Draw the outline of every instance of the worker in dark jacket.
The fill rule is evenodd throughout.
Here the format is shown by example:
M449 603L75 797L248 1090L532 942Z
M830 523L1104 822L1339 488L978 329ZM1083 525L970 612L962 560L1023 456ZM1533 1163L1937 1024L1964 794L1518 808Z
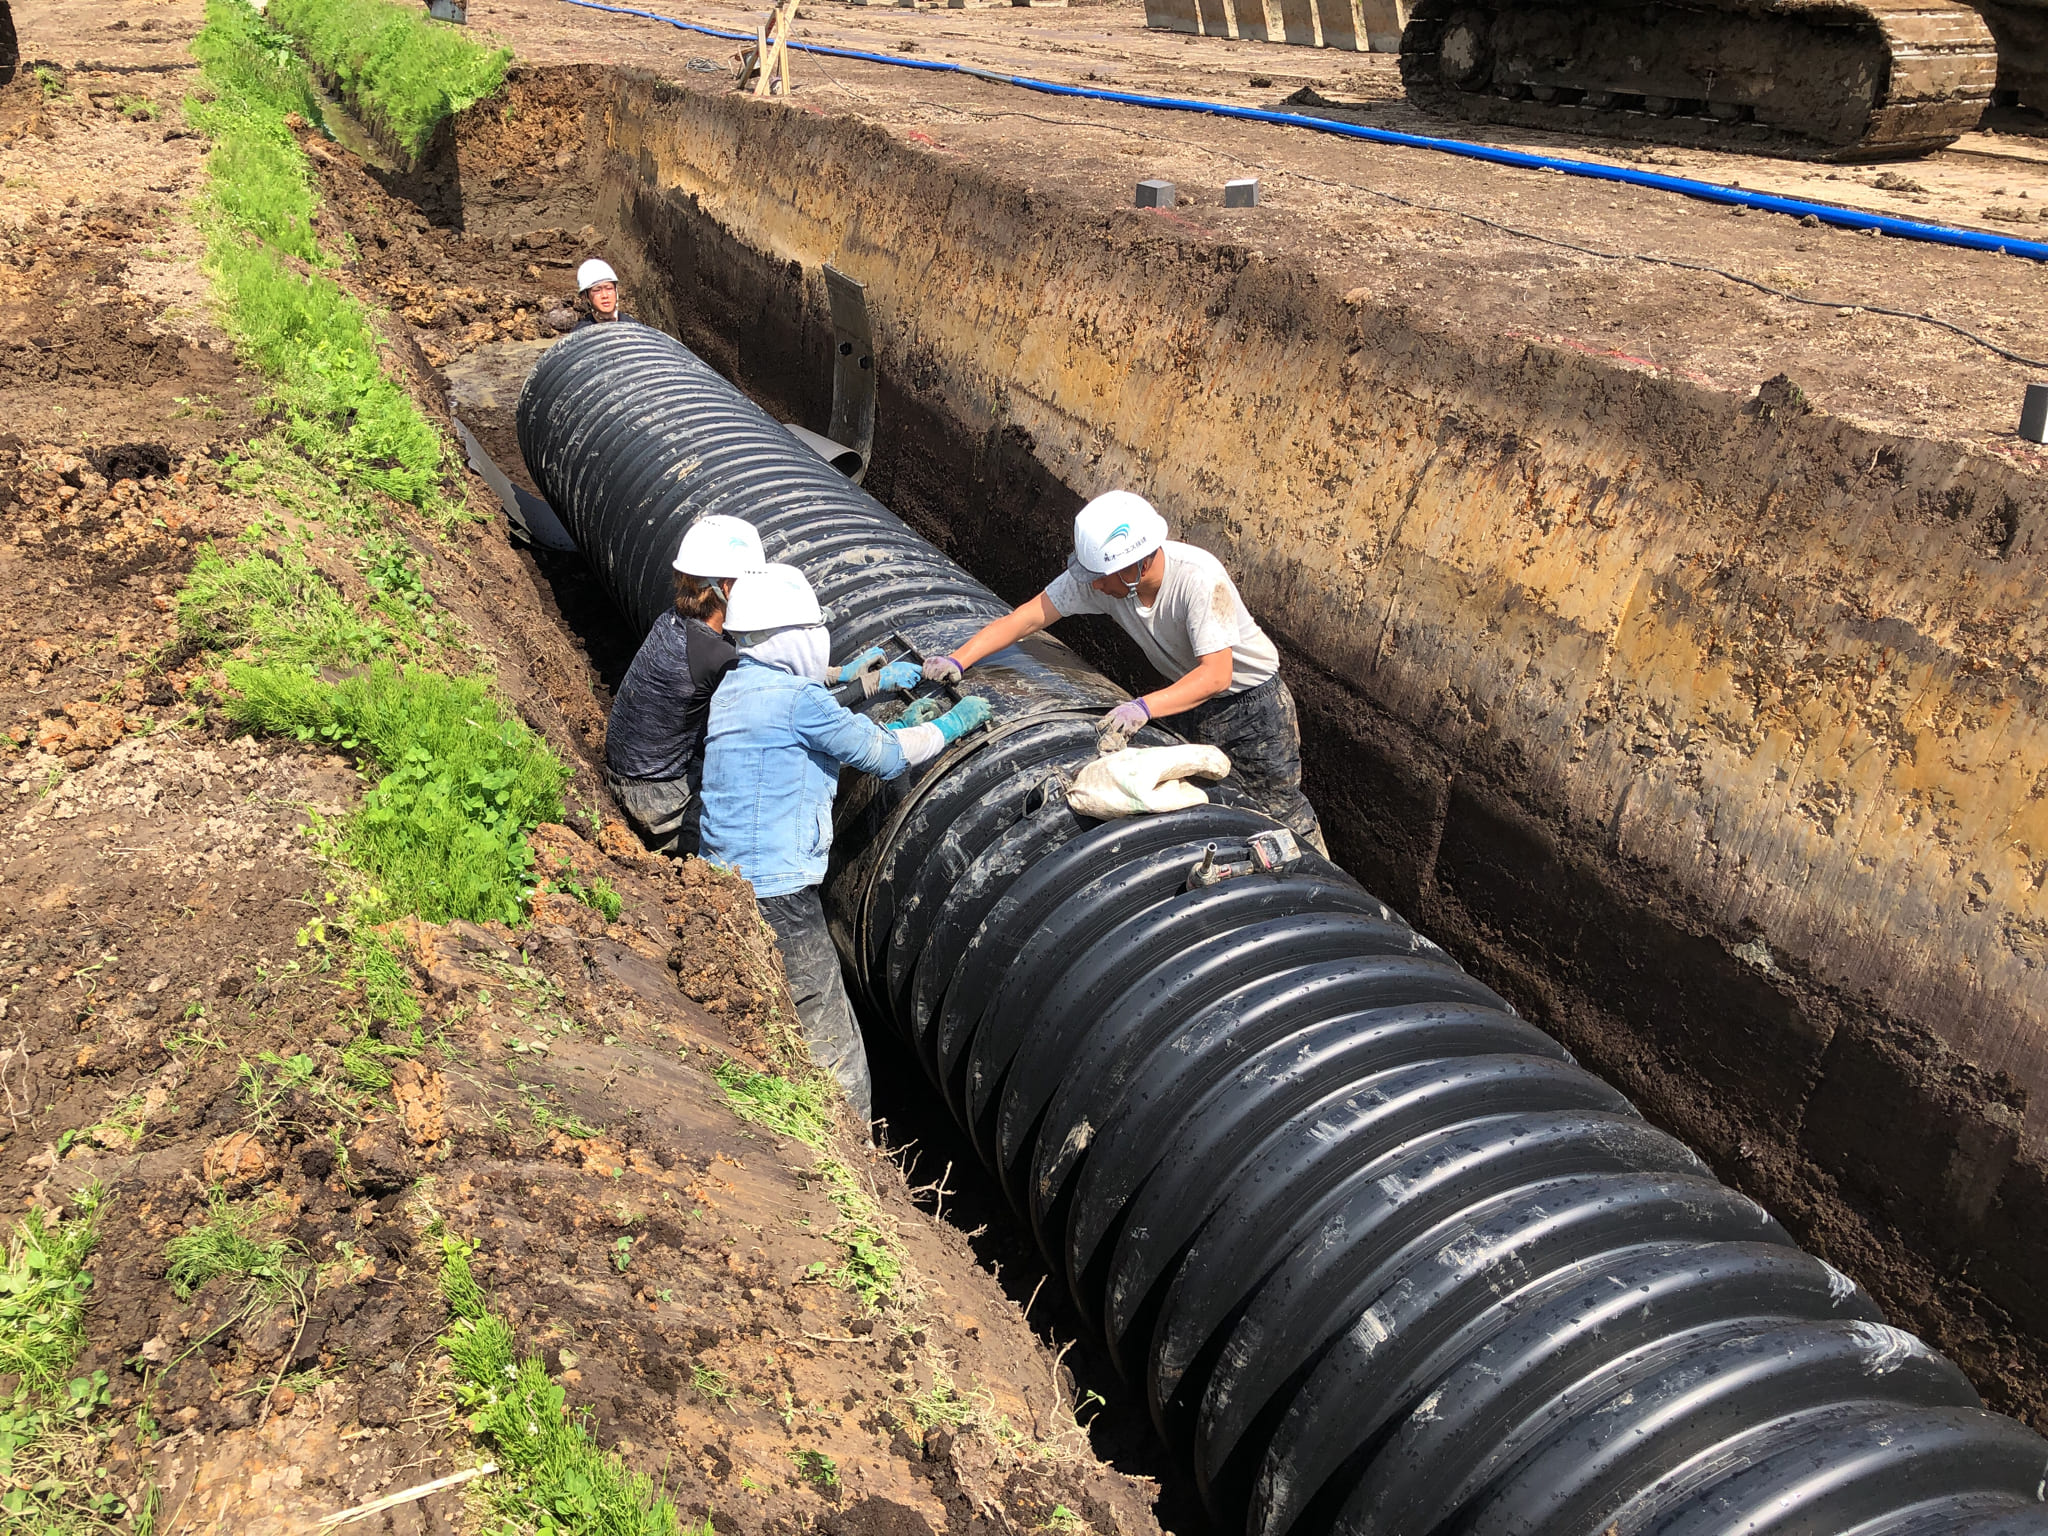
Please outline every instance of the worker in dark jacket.
M696 853L702 759L711 696L738 656L723 634L726 599L735 578L764 561L758 532L742 519L714 514L701 517L686 531L674 561L675 601L650 630L615 694L607 731L605 777L629 822L650 850L680 856Z

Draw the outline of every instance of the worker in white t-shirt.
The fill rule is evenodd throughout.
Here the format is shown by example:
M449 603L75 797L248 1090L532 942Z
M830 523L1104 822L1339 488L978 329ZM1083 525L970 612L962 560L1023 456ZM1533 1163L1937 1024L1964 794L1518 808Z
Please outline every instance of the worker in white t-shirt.
M1280 677L1277 649L1250 614L1222 563L1204 549L1168 539L1166 522L1147 500L1128 491L1111 491L1088 502L1075 517L1074 553L1066 570L1035 598L987 625L950 655L924 662L926 680L952 683L977 662L1065 617L1090 613L1108 615L1136 641L1167 685L1116 707L1102 722L1105 750L1119 746L1151 719L1173 716L1176 730L1222 749L1231 760L1235 777L1258 808L1283 823L1318 851L1326 851L1314 811L1302 792L1299 728L1292 695Z

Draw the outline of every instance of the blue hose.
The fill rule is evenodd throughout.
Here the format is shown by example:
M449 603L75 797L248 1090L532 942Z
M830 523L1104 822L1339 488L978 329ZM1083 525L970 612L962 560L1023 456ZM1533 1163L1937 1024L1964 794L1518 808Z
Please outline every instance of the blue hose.
M788 45L796 51L935 72L961 74L1048 94L1302 128L1366 142L1435 151L1527 170L1548 170L1800 218L1812 216L1827 225L1960 248L2048 261L2048 243L2001 236L1773 195L1715 183L1430 136L1404 133L1303 115L1196 100L1072 86L941 61L919 60L859 50L793 42ZM664 23L687 32L750 43L754 36L683 21L650 11L591 0L563 0L583 8Z

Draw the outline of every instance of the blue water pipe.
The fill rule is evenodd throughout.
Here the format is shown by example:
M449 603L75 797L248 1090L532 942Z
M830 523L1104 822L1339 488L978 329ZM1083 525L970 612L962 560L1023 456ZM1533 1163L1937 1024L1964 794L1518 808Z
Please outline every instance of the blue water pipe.
M1405 133L1300 114L1188 99L1067 85L950 62L912 59L880 53L791 41L791 50L933 72L960 74L1046 94L1300 128L1371 143L1434 151L1526 170L1547 171L1666 192L1715 203L1802 218L1811 215L1827 225L1960 248L2048 261L2048 243L1917 221L1765 193L1722 184L1425 135ZM562 0L581 8L634 17L725 40L753 42L753 34L724 30L636 8L585 0Z

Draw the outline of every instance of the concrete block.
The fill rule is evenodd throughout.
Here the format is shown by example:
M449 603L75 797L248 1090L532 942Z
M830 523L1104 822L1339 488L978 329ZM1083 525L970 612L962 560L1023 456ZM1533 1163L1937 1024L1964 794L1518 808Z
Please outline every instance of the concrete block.
M1137 183L1135 204L1139 207L1155 207L1170 208L1175 205L1176 191L1175 184L1168 180L1153 179Z
M2019 429L2020 436L2029 442L2048 443L2048 383L2037 383L2026 386Z
M1238 37L1242 39L1277 43L1284 40L1284 30L1278 0L1233 0L1234 18Z
M1236 39L1238 35L1235 18L1233 0L1196 0L1203 35Z
M461 25L466 25L466 0L427 0L427 8L431 16L436 19Z
M1360 0L1315 0L1322 47L1347 51L1368 51L1367 33L1360 12Z
M1199 11L1195 0L1146 0L1146 24L1148 28L1174 31L1199 35L1202 29Z
M1321 47L1322 43L1315 0L1273 0L1280 14L1281 35L1273 39L1292 46Z
M1254 207L1260 204L1259 181L1254 177L1226 181L1223 206L1227 208Z
M1359 0L1358 8L1368 49L1373 52L1398 53L1410 8L1406 0Z

